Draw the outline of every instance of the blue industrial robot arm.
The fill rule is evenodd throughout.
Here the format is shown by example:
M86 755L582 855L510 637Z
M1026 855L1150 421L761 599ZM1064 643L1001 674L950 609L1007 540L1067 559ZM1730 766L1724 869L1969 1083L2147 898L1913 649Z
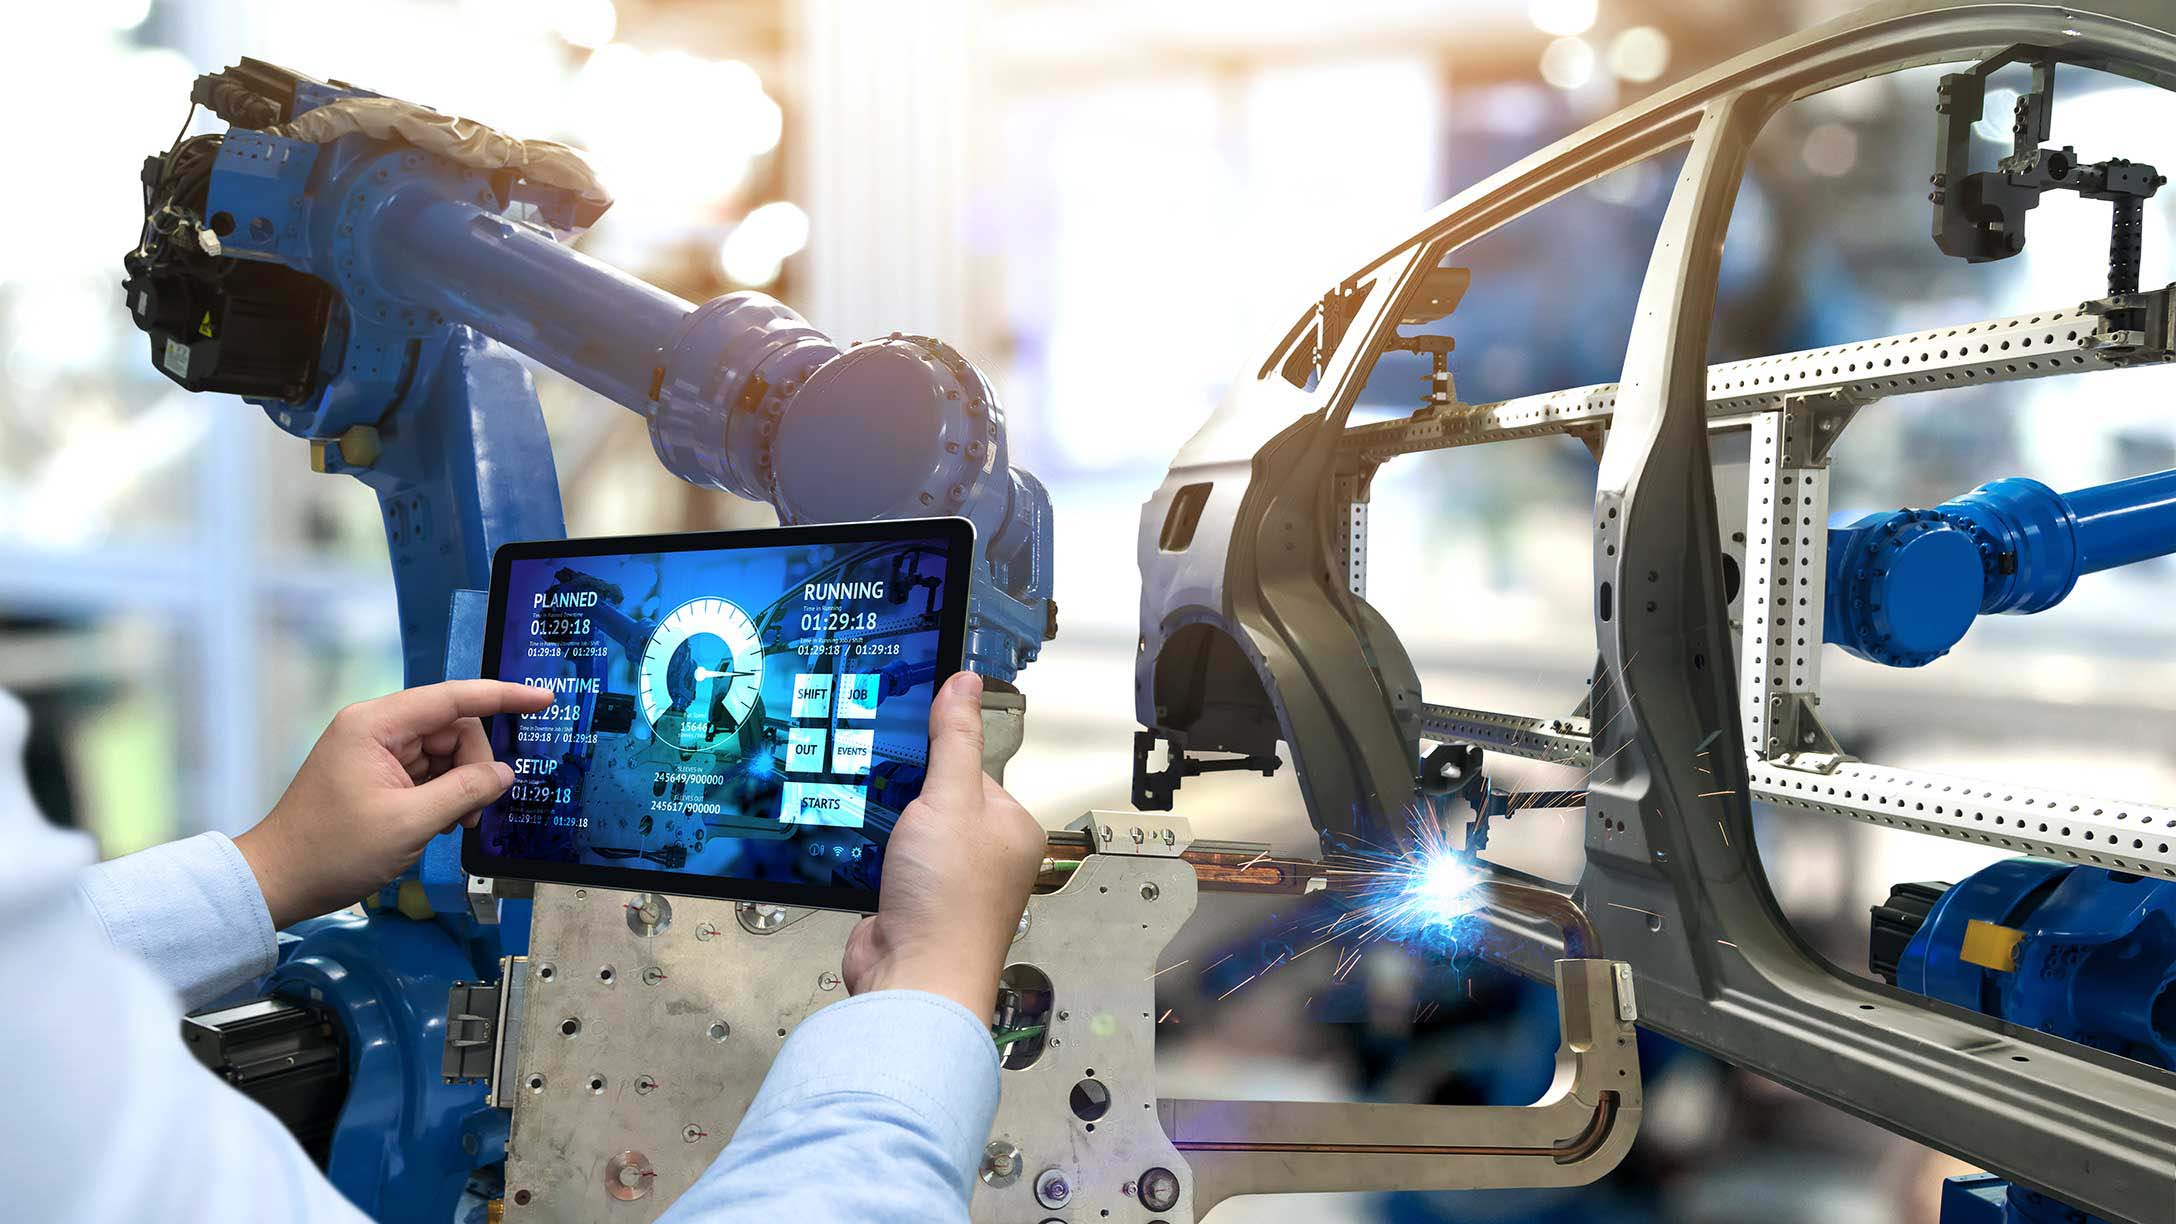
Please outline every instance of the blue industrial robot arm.
M2037 481L2018 477L1996 480L1931 509L1878 512L1829 533L1825 640L1863 658L1893 666L1920 666L1948 653L1980 614L2041 612L2066 598L2080 576L2176 552L2176 469L2060 494Z
M291 316L302 293L321 287L322 343L308 376L272 390L207 371L220 358L238 368L247 342L273 333L262 317L210 298L199 286L131 268L130 296L163 370L187 387L249 391L284 430L313 440L321 468L355 474L379 492L394 555L411 683L436 678L449 589L482 587L490 550L505 539L563 534L555 507L519 505L552 476L538 421L506 429L483 417L447 432L448 409L417 413L417 403L443 394L491 405L534 395L490 382L526 378L517 368L479 373L467 359L497 340L644 416L659 459L681 479L770 503L787 523L956 514L974 522L984 563L974 583L967 648L971 668L1010 681L1053 632L1050 506L1040 482L1011 464L1003 414L982 373L942 341L902 334L848 348L830 339L786 306L757 293L733 293L697 306L573 250L559 239L591 222L609 203L569 149L515 140L419 107L247 61L199 83L198 97L236 124L206 151L201 203L179 187L163 205L172 247L208 246L223 279L234 264L274 264L310 279L302 289L276 285ZM515 535L490 529L502 508L520 522ZM231 300L246 283L224 278ZM459 554L454 574L437 558Z
M900 335L843 350L786 307L758 293L730 294L698 307L585 257L536 226L520 224L421 176L358 224L371 250L371 295L475 327L645 416L659 460L684 480L773 504L785 522L836 521L953 513L973 520L986 567L975 592L968 653L977 669L1006 680L1033 659L1048 631L1050 527L1047 493L1031 475L1010 465L1002 411L981 373L942 341Z

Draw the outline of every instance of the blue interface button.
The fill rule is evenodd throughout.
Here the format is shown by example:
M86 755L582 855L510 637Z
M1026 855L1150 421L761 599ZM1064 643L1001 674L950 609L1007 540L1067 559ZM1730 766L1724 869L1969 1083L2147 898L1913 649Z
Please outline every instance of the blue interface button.
M873 753L873 731L869 729L841 729L832 738L831 772L844 775L860 776L868 774Z
M874 718L881 691L881 676L876 673L854 673L838 677L841 685L838 715L843 718Z
M826 771L825 757L827 732L822 728L790 728L788 734L786 768L789 773L804 774L820 774Z
M864 820L865 791L858 785L798 782L785 782L781 811L781 821L788 824L861 828Z
M826 718L830 716L830 705L833 677L829 672L796 675L792 699L792 713L794 718Z

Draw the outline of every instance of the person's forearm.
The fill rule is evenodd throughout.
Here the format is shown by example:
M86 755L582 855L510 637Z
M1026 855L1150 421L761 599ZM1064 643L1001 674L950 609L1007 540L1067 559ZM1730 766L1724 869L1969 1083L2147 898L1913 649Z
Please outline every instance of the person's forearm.
M208 833L168 843L86 868L76 892L109 943L145 962L180 995L187 1009L206 1005L273 969L277 944L270 913L251 869L233 843L222 834Z
M801 1024L784 1046L724 1153L658 1224L857 1220L966 1221L971 1183L996 1110L999 1072L987 1025L950 1000L917 991L886 991L858 996L821 1010Z

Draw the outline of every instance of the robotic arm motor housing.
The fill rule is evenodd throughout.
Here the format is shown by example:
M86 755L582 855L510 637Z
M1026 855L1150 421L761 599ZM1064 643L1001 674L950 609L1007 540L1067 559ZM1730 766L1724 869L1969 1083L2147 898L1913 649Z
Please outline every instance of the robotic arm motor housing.
M256 399L300 401L316 388L335 299L332 287L317 277L279 264L222 259L220 237L233 232L233 216L208 210L208 194L222 136L209 134L178 141L167 153L146 158L142 172L146 222L139 245L125 257L124 291L135 324L149 335L153 366L189 391L228 393ZM274 121L285 119L284 108L228 82L215 91L199 86L198 94L249 100L248 113Z

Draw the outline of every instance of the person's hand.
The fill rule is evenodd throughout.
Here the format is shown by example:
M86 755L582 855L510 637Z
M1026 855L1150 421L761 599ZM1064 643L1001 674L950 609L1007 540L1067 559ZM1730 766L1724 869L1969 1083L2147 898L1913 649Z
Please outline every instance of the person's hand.
M844 956L843 976L850 993L912 988L952 998L977 1016L990 1017L1007 951L1046 852L1045 831L982 769L981 678L963 670L950 678L932 701L928 774L919 797L904 809L885 850L878 914L863 920L851 933Z
M234 841L256 878L276 927L343 908L385 885L417 861L427 841L457 824L473 826L481 808L507 791L513 771L493 758L478 717L502 713L531 714L551 705L553 695L542 688L494 681L465 680L420 687L348 706L337 713L270 814Z

